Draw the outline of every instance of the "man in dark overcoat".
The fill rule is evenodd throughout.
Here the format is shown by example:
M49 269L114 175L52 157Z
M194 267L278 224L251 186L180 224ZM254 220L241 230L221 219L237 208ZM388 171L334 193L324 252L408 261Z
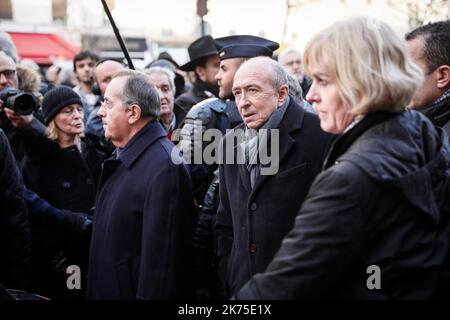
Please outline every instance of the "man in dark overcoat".
M193 205L192 190L188 171L174 145L167 139L165 131L157 119L160 108L159 97L155 88L147 76L131 71L123 71L114 76L106 90L103 103L98 113L104 123L105 135L117 148L112 158L104 162L96 203L94 224L90 255L88 281L88 299L163 299L186 298L189 290L189 262L193 220Z
M324 155L331 137L321 130L318 118L313 114L305 112L289 95L287 73L273 60L266 57L256 57L245 62L236 73L233 84L233 92L239 112L243 119L244 123L236 127L224 137L221 148L223 152L219 166L220 178L220 202L216 223L218 242L219 272L229 295L237 291L253 274L264 271L278 249L283 238L293 225L295 217L315 176L319 173ZM264 141L264 132L268 134ZM266 152L261 152L266 147Z

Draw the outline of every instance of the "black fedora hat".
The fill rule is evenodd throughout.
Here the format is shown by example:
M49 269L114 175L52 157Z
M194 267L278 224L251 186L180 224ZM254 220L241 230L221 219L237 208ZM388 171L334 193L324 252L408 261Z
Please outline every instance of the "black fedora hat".
M175 69L179 69L179 65L172 57L167 51L162 51L164 52L160 52L156 60L164 60L168 61L174 65Z
M190 61L180 67L181 70L186 71L193 71L197 65L200 59L209 56L217 54L218 52L213 39L211 36L207 35L200 38L195 41L189 45L188 50Z

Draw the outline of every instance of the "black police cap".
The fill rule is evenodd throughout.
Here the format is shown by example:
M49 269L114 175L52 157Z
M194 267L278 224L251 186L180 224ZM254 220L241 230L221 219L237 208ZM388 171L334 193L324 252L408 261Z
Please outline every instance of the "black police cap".
M215 39L214 41L219 52L219 58L223 60L231 58L247 58L259 56L265 56L272 57L274 51L279 48L279 43L274 42L260 37L249 35L235 35Z

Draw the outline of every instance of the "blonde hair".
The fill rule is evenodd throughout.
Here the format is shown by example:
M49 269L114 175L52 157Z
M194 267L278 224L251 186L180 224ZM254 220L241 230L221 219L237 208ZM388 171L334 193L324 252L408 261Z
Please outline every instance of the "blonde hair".
M51 140L57 141L59 137L59 128L57 127L55 122L53 118L49 123L47 127L47 137Z
M304 54L304 64L306 73L310 76L324 66L329 74L336 82L344 103L350 106L350 112L356 115L377 111L400 111L409 103L414 93L422 80L422 72L413 62L408 54L405 41L395 33L393 29L385 23L375 19L363 16L335 23L317 34L310 40L306 46Z
M54 119L52 119L49 123L46 130L47 136L50 140L57 141L59 140L60 130L56 124ZM80 137L84 137L84 132L78 135Z

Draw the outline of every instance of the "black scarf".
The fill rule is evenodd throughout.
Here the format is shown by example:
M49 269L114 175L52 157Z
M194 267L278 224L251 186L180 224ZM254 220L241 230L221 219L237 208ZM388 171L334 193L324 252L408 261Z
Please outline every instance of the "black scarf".
M349 147L353 144L356 139L369 129L395 116L397 116L401 113L375 112L367 115L358 123L352 128L347 132L343 134L336 137L331 146L322 168L324 170L330 167L335 164L336 160L347 151Z

